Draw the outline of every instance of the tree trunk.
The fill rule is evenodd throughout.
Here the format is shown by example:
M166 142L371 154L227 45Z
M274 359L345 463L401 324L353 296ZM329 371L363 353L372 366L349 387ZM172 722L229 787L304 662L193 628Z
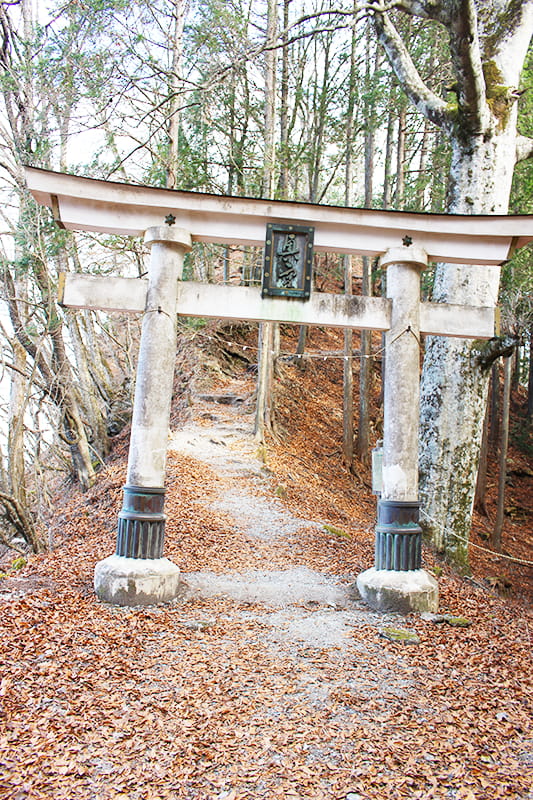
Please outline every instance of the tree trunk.
M359 386L359 419L357 443L357 453L362 463L367 464L369 460L369 432L372 361L370 353L371 349L371 331L362 330L360 338L361 346ZM364 297L372 294L370 257L363 257L363 278L362 293Z
M527 415L529 420L533 419L533 324L529 330L529 375L527 385Z
M426 210L429 205L429 179L426 179L427 164L429 152L429 147L430 125L429 121L425 119L421 146L420 150L419 171L417 185L417 203L418 209L422 211Z
M271 396L272 387L273 341L273 323L261 323L259 328L257 392L256 403L255 436L258 442L265 443L267 431L271 430L272 415Z
M391 185L392 163L394 139L394 125L395 115L389 112L387 126L387 130L384 167L383 192L382 207L386 209L390 208L391 198Z
M361 347L359 381L359 411L357 445L357 454L363 464L368 464L369 458L369 428L370 414L369 410L370 402L372 364L370 356L371 331L362 330L360 336ZM368 30L365 71L366 96L365 111L365 116L367 123L365 130L365 208L371 208L373 201L374 169L375 131L376 119L375 104L370 93L372 78L371 72L370 27ZM362 260L363 267L362 280L362 295L367 297L372 295L372 286L371 259L365 255ZM378 72L379 64L379 49L375 48L374 73Z
M422 377L421 402L420 493L425 516L425 529L437 549L464 571L468 570L468 544L487 391L489 371L474 362L473 354L476 344L462 340L428 336ZM453 141L450 187L450 212L455 213L506 213L515 154L514 137L502 133L486 141L483 136L471 137L468 143ZM493 306L497 300L500 268L492 266L439 264L436 271L433 296L434 301L468 305Z
M63 439L69 445L75 476L85 491L92 486L96 478L86 431L81 410L81 402L63 340L62 322L55 302L50 293L51 283L45 264L39 258L35 258L33 272L42 296L43 306L46 310L48 331L52 346L52 367L54 374L54 381L60 390L60 407L64 432Z
M343 387L343 453L345 463L349 470L353 472L354 464L354 412L353 389L353 329L344 329ZM350 57L349 89L346 125L345 196L345 206L351 206L353 194L353 144L355 124L357 80L357 41L355 27L352 31ZM343 258L344 274L344 292L350 296L353 292L353 263L352 256L347 254Z
M303 325L299 327L299 332L297 345L296 352L297 355L303 355L305 351L306 343L307 339L308 327Z
M308 326L303 325L299 326L298 339L296 350L296 355L302 356L304 354L307 340Z
M83 412L84 426L90 430L91 447L99 459L105 458L110 450L107 429L106 409L110 406L109 376L104 374L100 351L94 344L94 334L89 310L75 313L67 312L65 316L65 323L69 333L75 361L76 378L79 384L79 402ZM59 249L56 259L57 272L67 272L69 268L69 256L77 269L81 268L75 240L69 232L65 237L63 247ZM91 343L91 353L88 353L84 337Z
M28 383L25 377L27 357L26 351L15 338L11 343L13 354L13 364L14 368L11 373L11 382L9 404L8 451L7 476L8 483L6 488L18 502L23 509L27 509L26 473L24 459L24 417L26 413L29 398Z
M3 509L3 515L8 525L14 532L22 537L31 547L34 553L38 553L43 551L45 547L37 532L32 519L27 510L18 500L15 496L10 493L3 491L0 487L0 505ZM6 537L2 529L3 525L0 529L0 541L3 541L8 547L11 544L10 539Z
M265 152L263 172L263 196L267 198L271 197L272 191L275 157L276 64L277 52L274 47L277 35L277 0L268 0L267 38L266 42L269 47L265 55L265 125L264 142ZM255 436L259 442L264 443L267 431L272 433L274 412L273 379L274 374L275 344L279 339L275 331L275 323L265 322L260 324L258 336L258 367Z
M98 370L98 363L92 363L93 375L91 375L87 350L80 331L80 321L77 315L69 314L67 318L67 325L70 335L76 362L77 379L79 379L81 399L84 409L84 417L91 431L91 443L93 449L102 460L109 454L109 442L107 432L106 416L103 412L101 401L99 404L95 384L99 389L100 393L105 402L105 407L109 408L111 399L105 388L105 379L94 381L93 376Z
M509 433L510 407L511 388L512 378L512 356L508 356L504 361L504 382L500 447L499 460L499 468L498 489L496 518L494 528L492 540L492 545L496 551L501 552L501 542L504 518L505 502L505 488L507 473L507 457Z
M279 195L281 199L288 199L289 193L289 73L289 47L287 42L288 36L289 14L289 8L291 0L283 0L283 29L282 42L283 46L282 53L281 81L280 92L280 167L278 189Z
M405 137L406 115L405 108L401 107L398 114L397 133L396 166L396 179L395 206L397 210L401 210L403 205L405 186L405 175L404 171L405 153Z
M343 451L345 463L349 470L353 470L354 460L354 430L353 421L354 413L353 390L353 330L347 327L344 331L343 385ZM344 286L346 294L352 294L352 259L351 255L344 255Z
M521 347L517 346L514 351L512 357L512 391L516 392L518 389L520 381L520 348Z
M490 403L487 401L484 419L477 478L474 501L474 506L477 511L487 517L486 503L487 469L489 442L489 431Z
M276 98L276 79L277 51L275 47L277 35L277 0L268 0L268 9L266 43L268 48L265 53L265 108L263 186L263 197L268 198L272 197L272 191L275 161Z
M172 6L173 28L171 44L172 48L172 63L168 90L170 97L169 107L168 148L167 188L176 189L178 184L180 110L183 100L182 96L183 88L183 69L182 65L183 55L183 37L186 7L185 0L173 0Z
M493 363L491 372L490 395L490 418L489 441L492 449L496 449L499 438L500 414L500 389L499 366L498 360Z

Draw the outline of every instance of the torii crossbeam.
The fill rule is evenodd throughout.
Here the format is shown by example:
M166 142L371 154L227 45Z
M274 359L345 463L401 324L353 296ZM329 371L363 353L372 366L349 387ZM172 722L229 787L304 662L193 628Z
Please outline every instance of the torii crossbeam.
M418 524L419 337L421 333L482 339L494 336L495 309L420 302L420 273L430 261L440 260L465 264L500 265L517 248L533 240L533 216L457 216L366 210L291 202L228 197L120 184L27 167L27 185L37 201L51 208L57 223L68 229L144 236L151 250L148 280L65 274L60 285L60 300L66 307L141 312L143 319L124 503L119 516L116 554L95 565L95 587L100 599L120 605L151 604L171 600L178 592L179 568L163 557L166 450L177 333L177 315L282 322L386 331L387 370L385 375L383 488L378 507L375 567L358 576L358 588L369 603L380 610L437 610L438 584L421 567L421 530ZM183 257L194 241L263 246L267 222L314 226L315 250L381 256L381 265L387 268L387 298L368 298L312 293L308 300L262 297L259 289L181 282Z

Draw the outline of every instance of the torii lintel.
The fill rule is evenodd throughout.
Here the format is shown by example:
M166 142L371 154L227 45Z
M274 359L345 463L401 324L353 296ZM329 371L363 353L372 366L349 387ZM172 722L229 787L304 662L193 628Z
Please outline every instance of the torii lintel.
M162 225L169 214L175 217L177 226L189 231L193 241L229 244L264 246L266 222L284 222L288 219L295 223L315 227L315 250L370 256L383 254L392 247L399 246L405 236L409 236L414 245L426 251L429 260L466 264L499 265L510 257L514 249L533 241L533 215L522 216L433 214L319 205L309 203L245 198L157 188L105 181L30 167L25 167L27 186L36 200L52 209L57 222L67 229L126 235L141 235L150 227Z

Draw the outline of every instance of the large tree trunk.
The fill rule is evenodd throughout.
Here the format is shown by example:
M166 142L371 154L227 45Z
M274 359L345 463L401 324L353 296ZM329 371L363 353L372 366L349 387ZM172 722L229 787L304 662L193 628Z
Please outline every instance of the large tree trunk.
M468 570L468 539L470 531L476 478L488 385L489 371L476 363L473 353L478 346L476 342L440 337L427 337L422 379L421 398L420 490L424 519L424 527L438 551L443 553L461 569ZM450 188L450 212L455 213L506 213L515 158L515 143L512 131L495 134L486 142L482 135L464 142L454 141ZM433 297L434 301L469 305L494 306L498 297L500 267L441 264L437 267Z

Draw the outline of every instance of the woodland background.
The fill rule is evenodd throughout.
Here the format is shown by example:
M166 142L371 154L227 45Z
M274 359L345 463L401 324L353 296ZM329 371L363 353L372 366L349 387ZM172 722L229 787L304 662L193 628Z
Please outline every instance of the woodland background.
M59 4L0 1L1 381L0 560L0 799L13 800L257 800L261 798L371 800L531 800L531 592L533 405L531 251L526 249L503 267L500 291L505 336L493 342L494 360L481 371L465 349L464 360L481 388L473 415L465 398L451 406L474 443L464 480L472 484L481 464L470 551L471 504L443 508L462 537L459 548L441 531L447 556L473 575L463 578L426 546L423 565L439 577L440 611L467 617L464 627L376 615L356 599L345 609L306 602L279 609L218 596L144 609L116 608L98 602L91 585L95 561L112 553L125 472L139 327L137 318L64 311L56 303L57 273L67 270L136 276L147 270L142 242L61 231L25 192L23 163L119 181L205 191L423 211L459 210L450 200L457 148L476 149L476 136L490 142L516 125L522 137L533 135L531 49L519 82L503 86L491 60L518 61L519 48L505 49L507 34L531 24L532 1L403 0L389 13L351 3L334 9L328 2L211 0L78 0ZM171 428L227 422L257 431L258 475L222 477L203 462L174 451L167 462L167 554L185 574L302 569L348 585L372 563L375 498L371 497L368 453L381 433L382 338L327 330L244 326L180 319ZM276 502L303 523L296 533L255 538L214 501L246 483L253 501ZM260 251L197 245L186 262L186 277L212 282L255 283L261 263ZM315 258L315 290L378 294L386 289L378 265L329 255ZM515 166L509 212L532 213L532 165L526 158ZM419 644L403 646L381 637L390 623L415 629ZM491 191L472 193L463 187L455 198L477 198L469 212L491 212ZM437 266L424 274L424 296L442 291ZM346 620L334 643L317 640L316 631ZM207 401L205 394L238 396L236 407ZM443 374L450 383L459 361L457 352ZM391 57L406 68L401 79L391 70ZM515 152L500 159L511 175ZM412 70L398 41L410 46ZM522 157L529 154L527 138L519 140ZM487 68L480 75L479 41Z
M57 276L62 271L142 275L146 269L142 242L58 230L47 209L37 208L25 189L22 167L26 164L111 180L227 194L305 200L317 203L425 211L445 211L452 154L448 132L411 105L380 42L384 16L357 5L337 9L325 2L218 2L91 0L57 5L25 1L0 3L1 77L0 147L2 240L1 261L2 431L0 474L0 504L4 542L22 538L36 550L46 547L45 523L53 511L52 495L60 482L76 482L84 491L93 485L116 437L128 422L131 409L139 320L63 310L56 303ZM532 268L529 247L503 266L500 293L506 349L505 372L501 358L495 358L481 450L474 457L480 461L476 505L485 510L487 453L500 447L500 494L493 520L492 546L499 548L505 508L505 465L508 438L531 457L533 403ZM371 410L382 363L369 336L346 333L344 343L343 453L345 462L355 474L363 469L381 430ZM417 4L403 3L390 15L425 86L439 98L442 113L464 102L456 83L458 71L452 36L439 19L412 11ZM213 282L257 283L262 259L259 250L196 244L186 264L186 277ZM386 290L378 264L328 254L315 258L315 288L369 294ZM275 359L265 356L278 348L279 330L264 324L259 332L256 432L261 442L281 433L276 427ZM518 105L518 131L525 137L532 133L533 65L531 48L511 102ZM509 213L532 213L532 164L524 159L515 168ZM459 509L460 529L467 538L472 510ZM449 556L464 568L468 557L445 542ZM432 295L434 271L424 273L424 296ZM294 351L304 357L306 331L302 329ZM509 431L509 392L513 398L516 418ZM465 2L458 5L459 18L476 4ZM204 323L190 320L184 323L195 330ZM487 94L494 117L495 99Z

